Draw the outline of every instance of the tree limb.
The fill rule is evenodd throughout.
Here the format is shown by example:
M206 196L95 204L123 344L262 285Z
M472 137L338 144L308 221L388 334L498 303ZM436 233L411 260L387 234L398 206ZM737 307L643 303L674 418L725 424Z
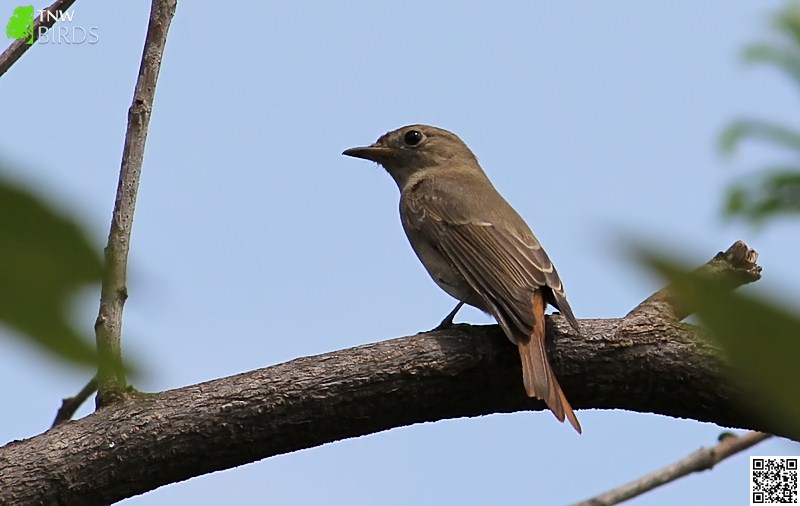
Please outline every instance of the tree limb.
M102 284L99 313L95 325L96 340L100 361L97 377L98 387L97 405L101 406L119 399L123 396L126 384L122 364L121 340L122 314L127 295L126 278L128 252L136 200L148 128L157 81L170 24L176 9L176 0L153 0L140 68L132 104L129 110L127 128L115 203L105 255L105 265Z
M66 11L76 0L56 0L53 4L46 8L41 15L35 18L33 30L34 31L33 38L34 42L39 39L40 31L43 33L54 25L57 19L57 15L59 11ZM26 39L17 39L0 55L0 77L33 45L27 43ZM48 13L54 14L52 17Z
M696 270L700 274L709 280L718 281L731 290L748 283L755 282L761 278L761 267L757 265L758 253L750 248L742 241L737 241L724 252L720 252L711 260ZM629 321L644 317L654 317L678 321L682 320L694 312L694 308L686 307L673 294L673 287L669 285L649 297L625 316Z
M503 412L544 409L543 403L527 397L521 385L518 355L497 326L456 325L450 329L411 336L296 360L258 370L109 405L80 420L64 423L38 436L0 448L0 504L58 503L105 504L199 475L346 438L360 436L415 423ZM548 317L549 351L557 375L575 409L621 409L684 418L774 433L777 429L741 406L747 394L726 378L726 367L717 348L704 338L699 328L669 319L649 318L581 320L582 336L576 336L561 316ZM734 277L740 270L731 259L727 269Z
M751 447L771 437L771 435L755 431L752 431L744 435L738 436L728 433L721 435L719 444L710 448L701 448L679 461L631 482L606 492L593 498L575 504L572 506L611 506L623 502L692 473L711 469L718 463L727 458Z

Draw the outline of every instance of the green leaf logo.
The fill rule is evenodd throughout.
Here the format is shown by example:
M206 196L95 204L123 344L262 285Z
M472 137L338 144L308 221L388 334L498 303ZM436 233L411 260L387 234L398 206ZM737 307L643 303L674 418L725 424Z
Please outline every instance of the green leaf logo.
M33 44L34 40L34 7L30 5L28 6L20 6L14 9L13 13L6 26L6 33L8 38L15 39L28 39L27 44Z

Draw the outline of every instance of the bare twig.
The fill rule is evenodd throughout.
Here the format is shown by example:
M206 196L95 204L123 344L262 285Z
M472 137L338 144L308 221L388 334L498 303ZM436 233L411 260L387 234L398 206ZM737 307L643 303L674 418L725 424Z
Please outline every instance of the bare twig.
M35 19L33 31L33 38L34 42L40 37L40 30L43 33L54 25L56 21L58 11L66 11L76 0L56 0L53 4L46 8L42 14ZM33 45L25 39L17 39L0 55L0 77Z
M756 264L758 257L757 251L750 249L743 241L737 241L724 252L720 252L710 261L697 269L697 272L706 278L722 282L731 290L745 284L760 280L762 268ZM629 312L626 318L631 319L640 315L653 314L661 318L668 318L678 322L693 313L693 308L684 307L673 295L672 285L668 285L649 297Z
M721 436L719 444L710 448L701 448L681 460L661 469L590 499L575 504L572 506L609 506L621 503L665 484L692 473L711 469L719 462L737 453L747 449L771 437L771 435L760 432L752 431L740 436L726 433Z
M62 401L62 405L57 412L56 416L51 426L51 428L56 426L72 418L77 410L97 389L97 378L93 376L81 390L78 394L72 397L64 398Z
M169 27L176 8L177 0L153 0L140 69L132 103L128 115L128 122L115 203L105 255L105 264L99 313L95 324L96 340L101 361L98 373L98 407L121 397L126 385L122 365L121 338L122 313L127 294L126 281L127 261L131 231L148 127L160 68Z

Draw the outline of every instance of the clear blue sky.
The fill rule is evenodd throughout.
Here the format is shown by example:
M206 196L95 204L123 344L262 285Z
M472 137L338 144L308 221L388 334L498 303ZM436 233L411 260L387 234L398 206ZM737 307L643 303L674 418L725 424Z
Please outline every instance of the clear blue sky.
M426 275L403 236L397 213L397 188L378 166L340 156L342 149L371 142L386 131L420 121L453 130L469 144L498 188L527 220L560 269L573 309L579 317L620 317L661 285L626 257L624 236L649 238L700 263L741 238L760 252L765 277L753 290L785 297L796 310L800 287L798 223L785 221L760 232L720 220L721 195L726 183L780 154L751 144L732 160L720 159L714 143L727 122L747 113L790 122L800 116L796 89L773 70L746 68L738 57L744 44L770 35L766 19L780 1L638 2L630 0L613 3L469 2L266 2L231 6L182 0L170 33L150 129L131 249L130 297L125 311L124 344L128 355L147 367L135 386L148 392L174 388L309 355L418 332L436 325L454 303ZM545 412L500 415L419 425L328 445L172 485L127 501L127 505L209 504L566 504L617 485L715 442L722 429L714 425L618 411L580 411L585 434L580 437ZM0 81L0 103L4 116L0 153L18 163L12 179L36 189L89 226L99 250L104 243L114 196L126 120L146 28L149 3L82 0L76 3L73 25L99 28L97 45L36 45ZM48 426L62 397L76 393L91 374L62 366L0 331L0 403L4 408L0 443L37 434ZM746 504L747 455L740 455L708 473L692 476L631 502L638 505ZM76 302L75 321L89 332L98 307L94 288ZM751 454L800 453L800 447L773 440ZM488 317L467 309L459 319L484 324ZM3 18L18 4L2 0Z

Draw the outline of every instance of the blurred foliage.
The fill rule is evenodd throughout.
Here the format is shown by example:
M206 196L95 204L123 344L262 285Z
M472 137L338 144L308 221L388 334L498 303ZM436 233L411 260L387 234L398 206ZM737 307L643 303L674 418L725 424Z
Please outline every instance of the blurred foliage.
M726 212L731 215L745 216L754 222L762 224L770 217L786 213L800 214L800 171L790 167L777 167L747 183L741 183L729 188L727 197Z
M53 210L41 199L29 192L0 179L0 322L59 358L80 364L96 366L98 361L94 345L85 334L75 329L68 319L68 311L71 297L83 286L100 282L102 271L101 257L88 240L85 231L70 217Z
M757 119L742 119L731 124L723 133L720 139L720 147L723 153L732 154L744 140L761 140L788 151L790 160L775 166L765 168L757 175L745 178L729 187L724 210L729 217L743 219L755 224L762 224L768 219L775 216L800 214L800 130ZM800 2L791 0L775 19L775 27L781 42L753 44L745 49L744 57L747 62L772 65L785 73L800 87Z
M800 438L800 318L783 308L750 295L730 291L730 287L721 279L711 280L686 266L650 252L644 254L644 261L654 270L669 279L676 297L690 307L696 308L696 313L712 338L723 348L730 363L737 372L735 380L751 391L759 393L754 398L743 400L765 418L796 438Z
M740 382L756 393L752 399L741 399L773 423L800 441L800 317L777 304L753 296L731 291L719 282L701 277L686 266L647 251L642 255L646 265L670 281L679 300L696 309L696 315L706 328L710 337L718 343L736 372L732 380ZM731 124L720 137L720 147L725 154L732 154L744 140L759 140L787 152L790 158L788 162L771 166L734 184L727 193L726 215L764 226L777 216L800 215L800 131L764 120L744 119ZM749 62L767 63L783 71L800 87L800 1L788 2L776 18L776 26L782 45L757 44L746 48L745 57Z

